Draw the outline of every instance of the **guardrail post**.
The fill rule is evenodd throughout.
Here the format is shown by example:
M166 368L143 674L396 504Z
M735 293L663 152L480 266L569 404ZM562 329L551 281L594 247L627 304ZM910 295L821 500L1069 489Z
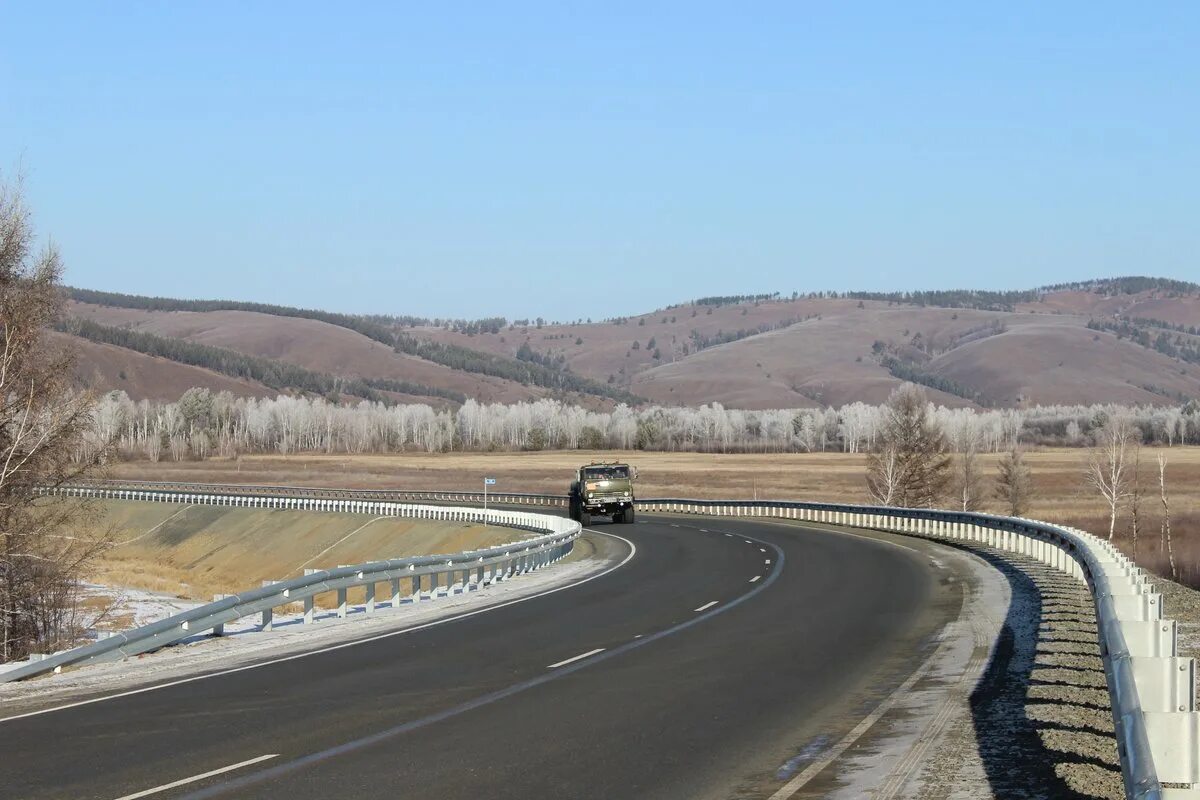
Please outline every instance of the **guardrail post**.
M344 587L337 589L337 617L344 619L347 615L347 589Z
M391 599L391 606L394 610L399 607L401 601L400 588L400 578L392 578L389 580Z
M304 598L304 605L303 624L312 624L314 621L314 595L309 595Z
M261 613L260 630L264 632L269 632L273 630L273 609L269 608L263 610Z
M365 610L367 614L373 614L376 609L376 585L373 580L365 585Z
M430 586L429 591L429 596L431 600L437 599L439 592L439 573L435 572L431 572L429 575L429 582Z

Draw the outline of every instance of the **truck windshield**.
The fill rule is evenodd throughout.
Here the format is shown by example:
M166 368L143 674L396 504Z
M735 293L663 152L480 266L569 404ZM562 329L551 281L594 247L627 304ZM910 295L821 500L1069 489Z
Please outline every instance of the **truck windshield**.
M601 480L628 479L629 475L629 468L625 466L606 466L602 467L591 467L585 468L585 478L592 480Z

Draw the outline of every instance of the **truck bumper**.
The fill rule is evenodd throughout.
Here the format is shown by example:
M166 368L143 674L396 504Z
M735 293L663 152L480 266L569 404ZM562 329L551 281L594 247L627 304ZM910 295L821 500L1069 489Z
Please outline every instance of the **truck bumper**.
M587 513L601 516L619 513L633 505L633 500L605 500L603 501L593 501L585 502L583 508Z

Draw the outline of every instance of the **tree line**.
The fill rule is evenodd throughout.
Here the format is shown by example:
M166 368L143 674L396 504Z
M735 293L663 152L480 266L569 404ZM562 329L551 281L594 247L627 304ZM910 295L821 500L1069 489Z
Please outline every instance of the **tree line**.
M197 387L173 402L132 401L124 392L111 392L98 400L97 425L88 443L119 442L123 457L188 459L262 452L384 453L416 450L425 452L566 449L633 449L696 452L878 452L892 409L855 402L838 408L754 410L732 409L715 404L691 408L619 404L607 411L592 410L553 399L507 404L485 404L468 398L457 411L423 404L386 404L366 399L353 404L329 402L319 397L242 398ZM1107 421L1117 415L1128 419L1142 441L1170 446L1200 443L1200 405L1164 408L1099 405L986 410L950 409L926 402L924 411L933 426L944 432L952 452L1003 453L1018 445L1091 446ZM86 449L77 456L85 460L96 454Z
M315 371L277 360L244 354L228 349L131 329L104 325L83 318L63 318L54 323L56 329L94 342L113 345L184 364L204 368L231 377L256 381L276 390L286 389L312 393L333 398L345 395L383 402L387 400L386 392L443 398L461 403L467 398L460 392L407 381L381 378L343 377Z
M879 363L893 376L901 380L921 385L969 400L983 406L990 406L992 401L980 392L973 390L954 380L925 371L918 363L888 354L878 355Z
M505 317L493 317L477 319L436 318L408 315L348 314L257 302L223 300L183 299L137 295L64 286L63 291L69 299L93 305L149 311L183 311L192 312L243 311L286 317L309 319L352 330L381 343L393 346L396 329L418 327L436 327L472 336L481 333L497 333L509 324Z
M555 365L553 361L514 358L483 352L453 344L435 341L402 333L397 336L395 347L397 351L463 371L508 379L522 384L595 396L628 403L638 403L641 399L624 390L603 384L575 373L563 364Z
M1154 350L1167 356L1189 363L1200 363L1200 339L1195 340L1186 338L1195 334L1181 330L1173 333L1166 330L1159 330L1157 334L1152 334L1149 328L1162 326L1148 326L1146 320L1108 319L1090 319L1087 325L1089 329L1113 333L1119 339L1126 339L1145 348Z

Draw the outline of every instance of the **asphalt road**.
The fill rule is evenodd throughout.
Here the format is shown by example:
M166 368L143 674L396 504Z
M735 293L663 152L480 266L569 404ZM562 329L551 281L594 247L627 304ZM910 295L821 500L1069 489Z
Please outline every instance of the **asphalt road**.
M584 584L445 624L355 646L121 698L0 722L0 798L308 798L406 796L453 798L714 798L770 796L796 768L798 754L849 729L921 663L932 635L958 611L956 597L927 557L913 549L866 538L775 523L643 515L637 525L595 525L597 546L635 554L620 568ZM140 794L211 771L207 778L151 793Z

